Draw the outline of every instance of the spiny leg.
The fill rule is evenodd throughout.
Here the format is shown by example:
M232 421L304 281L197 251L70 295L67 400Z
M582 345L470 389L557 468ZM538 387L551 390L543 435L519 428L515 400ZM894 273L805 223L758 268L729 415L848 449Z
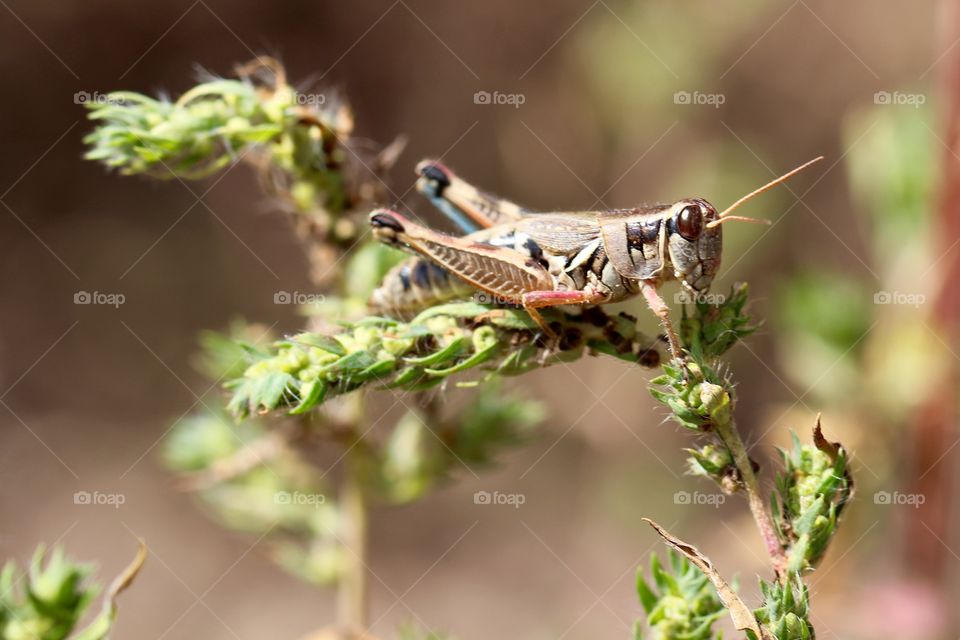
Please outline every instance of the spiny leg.
M419 191L465 232L471 232L483 227L480 233L499 222L519 220L521 208L512 203L482 191L465 182L438 161L426 160L417 165L418 180L416 184ZM439 304L468 294L473 289L466 285L461 278L453 277L435 261L424 257L412 258L397 266L385 276L380 286L372 293L369 304L372 311L402 317L433 304Z
M521 303L527 312L539 325L551 340L559 343L560 337L546 322L538 310L544 308L567 305L575 305L598 304L606 300L606 295L575 290L544 290L527 292L522 295Z
M641 287L641 291L644 297L654 314L658 316L666 332L672 354L675 359L682 359L682 349L681 344L670 319L670 308L659 294L656 287L648 281L642 281Z

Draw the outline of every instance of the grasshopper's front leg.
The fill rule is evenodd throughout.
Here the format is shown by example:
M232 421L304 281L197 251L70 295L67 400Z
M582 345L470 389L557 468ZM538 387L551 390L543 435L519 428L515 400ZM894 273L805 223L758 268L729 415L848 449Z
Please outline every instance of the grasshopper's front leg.
M553 278L539 262L515 250L483 244L472 239L450 236L419 225L390 210L378 210L371 214L370 221L376 238L388 244L400 245L427 258L469 284L505 302L521 305L550 338L557 339L557 334L545 321L538 309L551 306L570 304L589 304L603 301L598 295L581 291L555 291Z
M641 292L654 314L658 316L666 332L672 354L674 358L682 358L681 344L670 319L670 308L660 295L655 284L650 281L641 281Z

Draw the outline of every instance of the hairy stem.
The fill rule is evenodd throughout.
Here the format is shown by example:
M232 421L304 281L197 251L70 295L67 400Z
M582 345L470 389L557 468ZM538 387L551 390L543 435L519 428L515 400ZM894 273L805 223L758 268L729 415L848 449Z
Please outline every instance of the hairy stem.
M749 506L771 559L775 573L782 579L786 576L785 570L787 559L766 500L761 493L757 477L743 441L733 419L721 420L713 425L718 436L731 453L746 492Z

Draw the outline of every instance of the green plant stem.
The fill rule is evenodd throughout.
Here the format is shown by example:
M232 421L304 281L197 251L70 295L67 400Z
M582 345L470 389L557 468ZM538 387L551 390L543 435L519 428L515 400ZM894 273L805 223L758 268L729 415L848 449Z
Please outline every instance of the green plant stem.
M340 500L342 531L342 543L348 550L345 560L345 566L338 585L338 624L343 638L350 640L365 637L367 617L367 604L366 563L368 508L363 479L366 454L359 443L355 443L346 458L347 471L340 489Z
M714 427L718 436L730 452L740 475L747 497L749 506L762 537L772 562L774 571L781 580L787 575L785 571L787 559L772 516L760 490L759 483L743 441L733 419L716 421Z

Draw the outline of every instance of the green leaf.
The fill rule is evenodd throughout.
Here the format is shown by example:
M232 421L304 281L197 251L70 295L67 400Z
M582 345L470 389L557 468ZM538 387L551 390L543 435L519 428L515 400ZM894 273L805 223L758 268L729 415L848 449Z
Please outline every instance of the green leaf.
M300 402L294 408L290 410L290 415L299 415L307 412L322 402L328 388L325 382L319 379L308 382L301 388L300 395Z
M301 333L291 339L292 342L314 347L318 348L340 357L347 355L347 351L341 343L333 337L314 333Z
M649 615L656 605L659 599L649 585L645 582L643 571L638 569L636 577L636 586L638 597L645 612Z

